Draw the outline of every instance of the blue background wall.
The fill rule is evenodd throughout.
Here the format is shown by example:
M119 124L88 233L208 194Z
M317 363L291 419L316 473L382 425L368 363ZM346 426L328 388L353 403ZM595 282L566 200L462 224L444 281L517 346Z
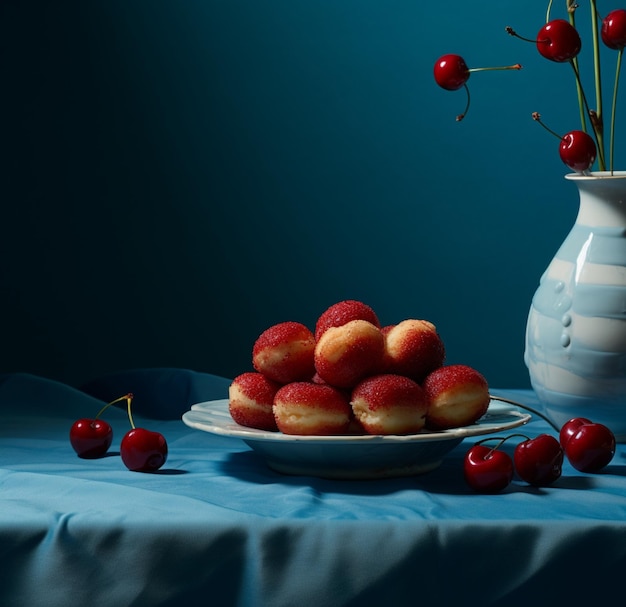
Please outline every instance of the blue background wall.
M575 219L578 198L557 155L557 142L529 118L537 110L557 132L579 127L571 69L542 60L533 46L507 36L506 24L532 38L545 20L545 1L417 2L413 0L104 0L98 1L2 0L0 7L0 64L2 84L2 220L0 224L1 371L29 371L75 384L101 373L134 367L179 366L231 376L250 368L252 342L267 325L289 319L312 325L326 306L345 298L361 299L374 307L385 325L409 317L433 320L445 341L450 363L463 362L481 370L493 386L527 387L523 355L526 312L540 276ZM474 74L470 80L473 108L461 124L453 119L465 106L464 92L446 92L435 86L431 70L437 57L448 52L462 53L470 66L523 63L523 71ZM607 81L612 78L615 54L607 56ZM617 159L626 157L623 136ZM564 16L559 2L552 14ZM578 18L586 23L586 6Z

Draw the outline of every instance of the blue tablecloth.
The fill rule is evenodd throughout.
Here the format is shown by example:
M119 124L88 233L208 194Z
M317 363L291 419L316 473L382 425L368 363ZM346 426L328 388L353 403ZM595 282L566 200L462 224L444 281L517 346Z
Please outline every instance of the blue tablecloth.
M80 390L27 374L0 375L0 605L7 607L186 605L333 607L355 605L483 605L574 604L622 593L622 576L626 568L626 446L620 445L613 461L600 475L581 474L565 463L562 477L550 488L535 489L516 479L502 494L484 496L469 491L462 477L462 457L473 440L463 441L436 470L422 476L374 481L339 481L276 474L239 439L220 437L188 428L179 417L195 402L227 397L228 379L178 369L150 369L101 377ZM103 403L131 390L136 396L135 423L163 433L170 447L166 467L154 474L128 472L119 458L119 441L128 427L125 409L110 409L105 416L116 432L110 456L88 461L77 457L68 442L68 429L77 417L93 417ZM492 390L496 394L538 407L531 391ZM542 419L536 418L523 429L530 436L551 430Z

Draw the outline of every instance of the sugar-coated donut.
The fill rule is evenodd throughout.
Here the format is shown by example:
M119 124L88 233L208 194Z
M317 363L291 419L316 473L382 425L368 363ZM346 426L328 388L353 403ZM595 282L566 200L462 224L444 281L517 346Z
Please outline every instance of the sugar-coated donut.
M311 330L301 323L290 321L286 321L272 326L267 329L258 337L253 346L252 359L254 369L274 381L284 384L296 381L309 380L315 374L314 361L315 339Z
M341 326L353 320L365 320L377 327L380 327L380 323L376 314L372 308L363 302L356 300L346 300L335 303L328 308L321 314L316 323L315 330L315 337L317 341L328 328Z
M475 422L486 413L490 402L489 388L485 377L476 370L466 365L450 365L441 367L430 374L424 381L422 385L427 400L428 408L426 419L426 426L431 429L436 430L446 429L470 425Z
M418 433L424 427L427 408L425 396L419 384L404 376L391 374L381 374L366 378L352 390L351 405L356 419L367 433L386 435L396 434L401 435Z
M351 388L363 378L381 370L385 346L385 340L379 328L366 320L354 320L340 326L328 328L319 339L315 348L314 359L316 373L322 380L335 387Z
M429 373L443 365L445 357L445 349L444 344L436 329L435 325L429 321L416 319L407 319L393 326L385 328L383 332L385 339L385 371L389 373L405 375L420 384Z
M246 372L236 377L229 386L229 412L234 421L243 426L275 432L277 428L273 412L273 405L274 397L281 385L269 379L259 372Z
M347 397L339 390L325 384L318 384L311 382L293 382L280 388L274 398L273 411L278 429L285 434L294 435L337 435L347 433L351 418L351 408Z

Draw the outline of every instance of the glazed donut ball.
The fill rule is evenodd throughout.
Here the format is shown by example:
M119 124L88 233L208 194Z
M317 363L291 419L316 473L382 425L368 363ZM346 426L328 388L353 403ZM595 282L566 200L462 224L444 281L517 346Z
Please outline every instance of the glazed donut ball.
M425 396L419 384L404 376L389 374L382 374L366 378L355 387L352 393L351 404L355 418L367 433L372 434L390 435L395 434L402 435L418 433L424 427L427 408Z
M316 323L315 332L315 337L317 341L328 328L341 326L353 320L365 320L377 327L380 327L379 319L373 309L365 303L355 300L345 300L332 305L321 314Z
M274 397L273 412L278 429L285 434L294 435L337 435L347 433L351 419L351 408L347 398L341 391L325 384L318 384L311 382L294 382L281 387Z
M486 413L490 402L488 383L482 374L467 365L448 365L440 368L432 372L425 380L422 385L427 400L428 408L426 419L426 425L429 429L438 430L467 426L475 422Z
M274 397L281 385L269 379L259 372L247 372L236 377L229 387L229 412L234 421L243 426L269 431L276 431L277 427L273 412L273 405Z
M315 339L313 333L303 324L291 321L287 321L272 326L267 329L258 337L253 346L252 359L254 369L272 380L282 384L286 384L295 381L308 380L315 374L314 361Z
M328 328L319 339L315 348L314 361L316 373L321 379L332 386L343 388L352 388L364 377L379 372L382 366L385 347L385 340L379 328L366 320L354 320L340 326Z
M435 325L428 321L415 319L407 319L393 326L385 328L383 332L385 339L385 371L394 374L404 375L419 383L432 371L442 366L445 358L445 348L442 340L438 334Z

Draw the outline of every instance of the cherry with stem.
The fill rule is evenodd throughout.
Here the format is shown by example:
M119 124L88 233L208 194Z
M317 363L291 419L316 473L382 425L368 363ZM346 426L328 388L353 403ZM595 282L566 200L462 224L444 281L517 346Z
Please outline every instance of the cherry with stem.
M493 71L514 70L518 70L522 69L521 63L508 66L489 67L475 68L469 68L467 72L471 73L485 71ZM459 121L463 120L467 114L469 110L471 98L469 88L465 82L463 86L466 92L466 106L464 110L461 114L457 115L456 120Z
M598 472L610 463L615 453L616 441L614 434L608 427L603 424L579 417L573 418L560 427L538 410L514 400L499 396L489 395L494 399L507 403L525 410L541 418L549 424L559 437L559 442L564 455L573 467L581 472L592 473ZM554 457L559 456L553 442L543 438L541 439L548 452L552 452ZM518 448L521 452L530 445ZM535 440L546 435L539 435ZM556 475L556 467L552 471ZM560 465L559 461L552 460ZM548 470L543 469L549 475Z
M463 473L466 483L475 491L481 493L496 493L506 488L512 481L514 474L514 466L513 461L509 455L503 451L497 449L508 438L496 437L490 437L480 441L468 450L464 458ZM499 440L498 444L494 447L490 448L482 444L490 440Z
M125 466L131 471L144 472L154 472L163 466L167 459L168 453L168 446L164 436L160 433L136 427L132 415L131 409L132 395L127 400L127 412L131 428L122 439L120 446L120 456Z
M561 159L568 167L577 172L584 173L588 171L595 161L597 153L597 149L593 138L585 132L577 130L571 131L562 136L556 133L542 122L540 114L537 111L532 114L533 119L537 122L546 130L560 140L559 153Z
M76 420L70 429L69 435L70 443L72 447L79 457L87 459L94 459L104 456L108 450L112 442L113 436L113 431L109 423L102 419L100 417L108 407L127 398L132 398L132 393L118 398L104 405L93 419L83 418Z
M471 74L475 72L489 71L518 70L522 69L521 63L508 66L469 68L464 60L461 56L454 54L447 54L440 57L436 62L434 68L434 78L438 85L446 90L454 91L464 87L466 94L466 105L464 111L456 117L457 122L463 120L469 110L471 99L469 88L467 82Z

